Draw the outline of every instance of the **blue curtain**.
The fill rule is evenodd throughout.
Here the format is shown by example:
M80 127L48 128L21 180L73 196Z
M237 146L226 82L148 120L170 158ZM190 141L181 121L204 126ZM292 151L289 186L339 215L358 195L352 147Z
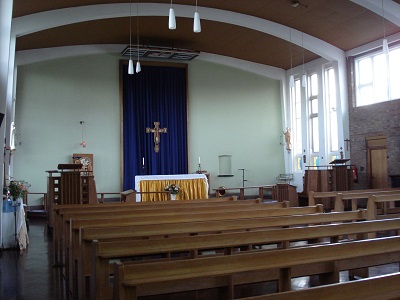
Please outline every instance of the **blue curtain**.
M124 190L134 189L136 175L152 175L187 174L188 168L187 123L187 72L186 67L154 66L142 65L142 72L128 76L127 65L123 64L121 69L123 85L123 134ZM160 122L160 128L167 128L167 133L160 133L159 153L154 152L154 133L146 133L146 127L154 128L154 122Z

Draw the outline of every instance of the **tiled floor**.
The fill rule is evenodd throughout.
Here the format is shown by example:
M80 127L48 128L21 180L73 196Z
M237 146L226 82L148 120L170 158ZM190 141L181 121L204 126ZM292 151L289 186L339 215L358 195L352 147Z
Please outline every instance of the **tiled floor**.
M30 243L28 249L22 252L12 250L0 251L0 299L5 300L20 300L25 299L29 300L62 299L67 299L59 269L53 267L53 249L52 236L48 232L45 220L41 219L30 219L29 235ZM238 297L242 297L271 292L276 289L276 283L269 283L265 284L256 284L249 286L235 288L235 294ZM370 269L371 275L392 273L399 271L399 264L393 264L388 266ZM294 289L298 289L312 286L312 280L308 277L292 279ZM198 299L218 299L217 292L203 292L197 293ZM162 299L191 299L193 295L184 294ZM341 281L348 281L348 272L341 272ZM149 297L149 299L159 300L161 297Z

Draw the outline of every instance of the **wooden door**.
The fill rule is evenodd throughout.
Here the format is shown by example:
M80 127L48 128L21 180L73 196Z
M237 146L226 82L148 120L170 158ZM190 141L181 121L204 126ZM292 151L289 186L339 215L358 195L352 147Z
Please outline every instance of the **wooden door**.
M373 138L367 138L368 154L368 162L369 188L388 188L387 160L386 137L377 137Z

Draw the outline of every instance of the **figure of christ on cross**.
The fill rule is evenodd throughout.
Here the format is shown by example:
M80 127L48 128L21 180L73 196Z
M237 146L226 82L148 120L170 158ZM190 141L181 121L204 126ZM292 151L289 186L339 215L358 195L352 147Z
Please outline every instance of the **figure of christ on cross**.
M167 128L159 128L160 122L154 122L154 128L151 128L147 127L146 129L146 133L153 133L154 135L154 150L157 154L159 152L160 134L161 133L167 133Z

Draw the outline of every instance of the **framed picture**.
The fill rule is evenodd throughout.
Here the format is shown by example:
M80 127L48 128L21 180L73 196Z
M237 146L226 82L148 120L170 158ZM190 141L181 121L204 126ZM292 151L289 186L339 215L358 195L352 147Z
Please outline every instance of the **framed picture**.
M82 173L82 175L93 175L93 154L84 154L74 153L72 157L72 163L78 164L82 164L82 168L80 170Z

